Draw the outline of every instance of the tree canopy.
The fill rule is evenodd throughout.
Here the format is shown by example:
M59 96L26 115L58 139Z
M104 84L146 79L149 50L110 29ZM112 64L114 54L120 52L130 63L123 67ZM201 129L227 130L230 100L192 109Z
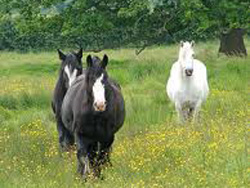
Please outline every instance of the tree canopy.
M232 28L241 28L249 30L249 25L250 5L248 0L176 0L147 0L143 1L139 0L0 0L1 5L0 10L0 49L16 49L20 50L35 49L47 49L61 47L75 47L80 45L86 49L94 49L113 48L123 46L144 46L156 44L161 44L183 40L204 40L216 37L224 30Z

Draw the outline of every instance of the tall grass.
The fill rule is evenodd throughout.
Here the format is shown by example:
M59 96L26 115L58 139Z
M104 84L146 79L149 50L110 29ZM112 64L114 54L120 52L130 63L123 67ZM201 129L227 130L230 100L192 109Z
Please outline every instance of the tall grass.
M113 167L108 168L103 171L103 179L98 180L91 178L84 183L76 173L76 162L75 151L68 153L59 153L58 148L57 135L55 122L50 105L50 100L57 76L59 65L56 52L20 54L12 52L0 52L1 75L0 84L0 187L141 187L247 187L249 183L249 167L248 158L249 150L248 143L249 119L250 113L249 104L250 57L244 58L217 56L217 42L198 43L196 47L197 57L207 65L209 79L210 93L206 104L202 106L201 117L199 123L180 126L177 122L174 107L166 96L165 87L172 63L177 59L178 45L166 47L153 47L145 50L138 56L134 56L134 49L108 50L97 55L109 54L110 60L108 70L109 74L121 84L126 104L126 121L120 132L116 135L112 155ZM250 52L250 41L246 40L247 47ZM84 59L88 54L84 54Z

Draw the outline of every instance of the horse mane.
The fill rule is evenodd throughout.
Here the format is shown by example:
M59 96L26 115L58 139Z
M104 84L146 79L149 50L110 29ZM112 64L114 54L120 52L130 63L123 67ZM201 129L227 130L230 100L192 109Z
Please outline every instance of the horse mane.
M93 56L92 59L92 61L99 61L100 63L101 59L97 56Z
M93 65L91 66L96 67L100 66L101 60L98 56L93 56L92 59Z

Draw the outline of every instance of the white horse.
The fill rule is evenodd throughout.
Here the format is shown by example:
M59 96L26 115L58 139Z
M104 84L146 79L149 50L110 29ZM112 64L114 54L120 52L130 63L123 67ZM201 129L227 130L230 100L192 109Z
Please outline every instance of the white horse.
M194 120L197 116L200 109L202 103L205 102L209 92L209 89L207 79L207 71L205 65L200 61L194 58L194 52L193 48L194 44L194 41L190 42L185 42L181 41L180 44L179 56L178 61L174 63L171 69L170 76L167 83L166 90L168 95L170 99L175 105L176 110L179 118L182 122L192 117Z

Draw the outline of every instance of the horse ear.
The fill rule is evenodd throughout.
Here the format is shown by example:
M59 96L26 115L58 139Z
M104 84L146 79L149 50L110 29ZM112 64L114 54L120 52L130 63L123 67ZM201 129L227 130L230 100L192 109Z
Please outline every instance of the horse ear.
M105 54L103 57L103 59L101 64L102 68L104 68L105 69L108 63L108 56Z
M89 67L93 66L91 65L93 64L91 55L88 55L86 59L87 65Z
M65 60L66 59L66 55L59 49L57 49L59 56L60 61L61 60Z
M180 46L183 47L184 43L185 42L181 40L180 42Z
M193 39L191 42L191 46L194 47L195 43L195 41Z
M83 49L81 47L80 50L76 53L78 54L76 54L79 59L83 58L82 57Z

